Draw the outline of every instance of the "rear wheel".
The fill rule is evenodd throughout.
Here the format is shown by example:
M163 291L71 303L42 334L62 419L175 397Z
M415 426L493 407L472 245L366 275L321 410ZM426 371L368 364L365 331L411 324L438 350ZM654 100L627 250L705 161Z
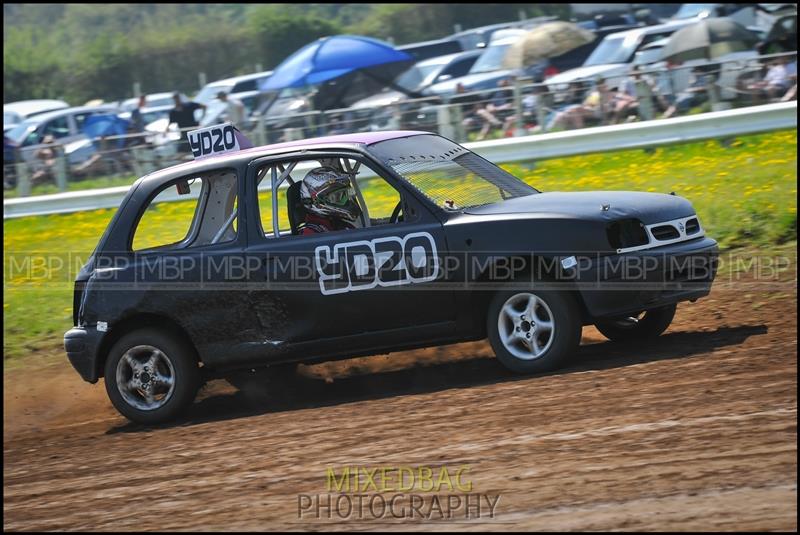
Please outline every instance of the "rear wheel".
M105 364L105 384L108 396L117 410L129 420L144 424L154 424L171 420L192 403L201 384L199 367L192 348L176 337L154 328L144 328L124 335L114 345Z
M496 293L490 304L487 319L487 329L489 340L498 359L506 368L519 373L532 373L548 371L560 367L579 345L582 326L579 309L573 297L566 292L545 290L533 290L527 291L509 290Z
M658 337L669 327L674 317L677 305L674 304L644 311L636 315L610 320L599 321L594 325L602 334L611 340L618 341L641 340Z

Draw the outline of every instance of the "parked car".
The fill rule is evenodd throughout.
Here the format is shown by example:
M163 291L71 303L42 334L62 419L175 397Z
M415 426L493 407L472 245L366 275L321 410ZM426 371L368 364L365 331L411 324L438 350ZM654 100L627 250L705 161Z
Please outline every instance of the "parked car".
M146 108L153 108L174 107L174 100L173 98L174 92L164 92L160 93L147 94L145 97ZM119 107L125 112L131 112L138 106L139 98L136 97L123 100ZM180 94L182 101L188 101L189 99L185 94L181 93Z
M19 147L19 153L22 159L28 162L32 161L39 146L48 135L53 137L56 143L64 146L69 163L75 165L82 163L94 153L91 143L81 129L84 121L90 116L101 113L119 113L119 107L104 105L91 107L75 107L53 111L36 115L24 121L8 132L6 136Z
M426 95L433 84L465 76L484 51L477 49L464 52L442 56L418 62L398 77L393 83L421 96ZM380 93L355 102L351 107L358 120L366 120L376 128L381 128L382 119L393 110L387 108L393 104L414 98L407 93L387 88ZM359 122L354 129L360 129L363 125ZM405 105L402 111L408 111Z
M95 384L102 377L111 402L125 418L148 425L173 419L192 402L203 381L258 367L288 366L488 338L499 363L515 373L539 373L563 367L580 343L582 326L594 325L611 340L643 340L659 336L673 320L677 303L707 296L715 275L718 246L704 231L690 202L676 195L639 192L542 192L467 149L443 137L425 132L397 131L318 138L237 151L234 137L227 153L210 154L197 143L203 159L150 173L133 184L89 259L76 277L73 300L73 327L63 335L69 361L84 380ZM304 170L324 164L349 177L348 201L358 206L356 228L305 235L305 206L299 201ZM179 201L186 203L185 219L166 228L153 204ZM225 127L206 132L213 138L226 139Z
M505 68L503 62L509 48L526 34L526 30L520 29L502 29L494 32L490 43L465 76L454 78L434 84L427 89L426 93L448 99L456 94L457 86L461 85L466 92L492 89L497 86L499 81L510 77L516 74L522 74L536 78L543 78L545 70L548 64L547 60L538 63L527 67L524 72L519 73L514 70Z
M272 71L264 71L262 72L233 77L208 83L195 96L192 101L203 104L207 104L217 96L218 92L223 91L227 93L240 93L258 90L260 84L272 75Z
M652 42L668 37L678 30L695 22L693 19L688 21L675 21L663 24L639 28L607 35L597 46L581 67L575 68L556 75L547 80L549 89L558 93L565 91L570 83L577 80L592 79L602 76L606 79L606 84L610 87L616 87L624 78L628 72L635 53L643 47Z
M397 46L396 49L411 55L417 62L440 56L457 53L464 50L460 42L449 38L440 39Z
M26 119L46 112L69 108L69 104L60 100L43 99L12 102L3 105L3 119L4 133L22 122Z

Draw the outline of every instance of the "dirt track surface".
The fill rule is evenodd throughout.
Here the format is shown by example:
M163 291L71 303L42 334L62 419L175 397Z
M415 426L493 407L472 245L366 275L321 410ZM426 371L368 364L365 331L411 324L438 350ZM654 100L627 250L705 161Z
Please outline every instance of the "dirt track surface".
M145 428L127 423L108 403L103 386L83 383L65 361L37 370L11 370L4 373L4 530L222 530L333 529L608 530L797 530L797 342L796 289L791 280L754 289L739 285L719 284L708 299L679 306L676 320L663 337L648 344L629 345L608 343L594 328L585 328L582 346L567 369L548 375L521 377L504 372L485 343L466 344L301 368L298 377L269 392L257 384L239 391L221 380L208 384L186 418L169 427ZM367 523L298 518L298 494L326 494L326 467L363 466L468 465L474 492L501 496L494 518Z

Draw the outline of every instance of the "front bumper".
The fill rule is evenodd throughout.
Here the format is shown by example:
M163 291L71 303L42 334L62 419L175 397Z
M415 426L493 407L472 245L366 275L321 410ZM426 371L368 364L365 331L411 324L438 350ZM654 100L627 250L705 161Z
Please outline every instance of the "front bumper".
M717 270L719 249L715 240L705 237L661 247L622 254L586 259L577 274L578 287L591 318L605 318L625 315L682 301L693 300L708 295Z
M64 334L64 347L71 364L86 382L95 383L99 380L98 356L98 351L102 338L105 333L97 331L95 327L74 327Z

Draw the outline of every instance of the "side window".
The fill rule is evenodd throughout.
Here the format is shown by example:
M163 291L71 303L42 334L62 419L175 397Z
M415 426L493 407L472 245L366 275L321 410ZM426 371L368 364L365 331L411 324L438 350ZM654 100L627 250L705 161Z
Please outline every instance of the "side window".
M47 135L51 135L55 138L60 138L68 136L70 133L67 115L53 119L46 123L42 131L42 138Z
M357 178L360 190L369 214L372 226L377 225L390 223L390 219L393 212L401 200L400 193L373 169L365 165L361 165Z
M258 185L257 192L260 222L265 236L275 237L273 221L277 216L279 235L298 234L306 220L307 214L301 203L300 196L301 183L309 171L317 167L331 166L346 176L351 176L356 180L351 193L363 211L365 207L369 217L368 221L357 220L355 227L383 225L391 223L391 217L401 200L400 193L372 168L351 158L327 158L298 161L294 163L284 162L276 165L268 164L261 168L257 174ZM276 216L273 216L273 192L270 187L272 182L273 168L277 180L285 177L275 192ZM290 214L290 198L293 206ZM398 209L398 216L403 212ZM401 222L401 217L394 222Z
M460 77L466 75L471 67L475 62L477 58L469 58L461 60L455 62L446 68L440 77L443 75L450 75L451 78L455 78Z
M250 91L257 90L257 80L250 80L237 83L231 93L238 93L246 91Z
M83 123L91 116L95 114L92 112L76 114L75 113L74 118L78 131L82 131Z
M208 173L200 176L183 178L169 183L152 199L141 216L133 235L132 250L137 251L148 249L181 249L227 242L235 239L237 234L237 181L235 172L226 170Z

